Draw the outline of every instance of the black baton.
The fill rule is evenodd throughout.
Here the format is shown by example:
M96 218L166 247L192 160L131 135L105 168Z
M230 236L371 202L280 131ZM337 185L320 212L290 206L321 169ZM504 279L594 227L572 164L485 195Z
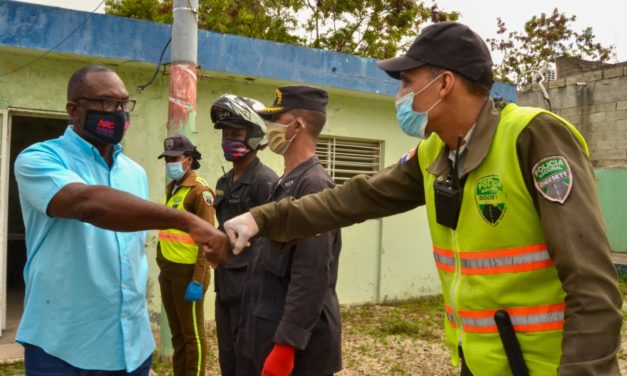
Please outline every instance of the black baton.
M514 376L530 376L524 360L523 355L518 342L509 314L504 310L499 310L494 314L494 318L509 364Z

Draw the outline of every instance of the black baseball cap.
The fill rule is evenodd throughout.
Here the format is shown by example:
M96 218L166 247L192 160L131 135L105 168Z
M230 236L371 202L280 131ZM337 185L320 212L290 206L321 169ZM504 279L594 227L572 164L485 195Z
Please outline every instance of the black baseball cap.
M194 146L188 138L181 134L177 134L172 136L165 138L164 143L164 152L159 155L158 158L159 159L165 156L176 157L186 152L193 152L196 150Z
M321 112L326 113L326 106L328 102L328 93L324 90L316 87L301 85L291 85L277 88L275 92L275 99L272 106L257 110L258 114L267 119L277 114L293 109L301 109Z
M452 71L461 75L488 88L492 88L493 82L492 68L493 64L490 53L486 44L481 37L465 25L457 22L439 22L426 27L418 36L410 46L405 55L393 58L378 61L377 65L389 75L396 79L400 79L401 72L417 68L426 64Z

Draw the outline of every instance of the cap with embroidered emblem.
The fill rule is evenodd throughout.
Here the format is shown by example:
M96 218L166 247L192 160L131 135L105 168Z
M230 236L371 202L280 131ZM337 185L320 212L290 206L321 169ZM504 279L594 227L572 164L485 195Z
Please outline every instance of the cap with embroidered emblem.
M292 109L300 109L323 112L326 113L326 106L328 102L328 94L325 90L311 86L299 85L291 85L277 88L275 92L275 99L271 107L267 107L257 111L262 117L267 119L276 114L279 114Z
M166 156L170 157L176 157L186 152L193 152L196 150L194 146L188 138L181 134L177 134L166 138L164 141L164 152L158 156L159 159Z

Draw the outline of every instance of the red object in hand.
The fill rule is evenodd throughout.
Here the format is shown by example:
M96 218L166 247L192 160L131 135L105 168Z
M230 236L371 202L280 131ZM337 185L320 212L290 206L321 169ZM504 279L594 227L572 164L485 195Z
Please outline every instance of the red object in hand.
M275 344L273 349L266 359L262 371L262 376L289 376L294 367L295 352L295 348L291 346L282 344Z

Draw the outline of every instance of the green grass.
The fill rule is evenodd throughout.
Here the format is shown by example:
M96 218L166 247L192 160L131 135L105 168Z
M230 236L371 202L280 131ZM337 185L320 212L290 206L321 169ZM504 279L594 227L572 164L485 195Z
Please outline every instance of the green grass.
M12 376L23 375L25 374L23 362L19 361L21 362L17 362L8 364L0 364L0 375L5 376Z
M153 354L153 359L151 368L159 375L162 376L172 376L174 375L172 367L172 364L168 362L162 362L160 359L159 351L157 349Z
M409 374L401 365L395 364L389 368L389 373L392 375L403 375L401 376L409 375Z
M342 311L343 326L348 333L365 334L373 336L384 342L388 336L400 336L430 340L440 339L442 335L440 330L443 301L441 296L386 302L380 305L367 305L346 307Z

